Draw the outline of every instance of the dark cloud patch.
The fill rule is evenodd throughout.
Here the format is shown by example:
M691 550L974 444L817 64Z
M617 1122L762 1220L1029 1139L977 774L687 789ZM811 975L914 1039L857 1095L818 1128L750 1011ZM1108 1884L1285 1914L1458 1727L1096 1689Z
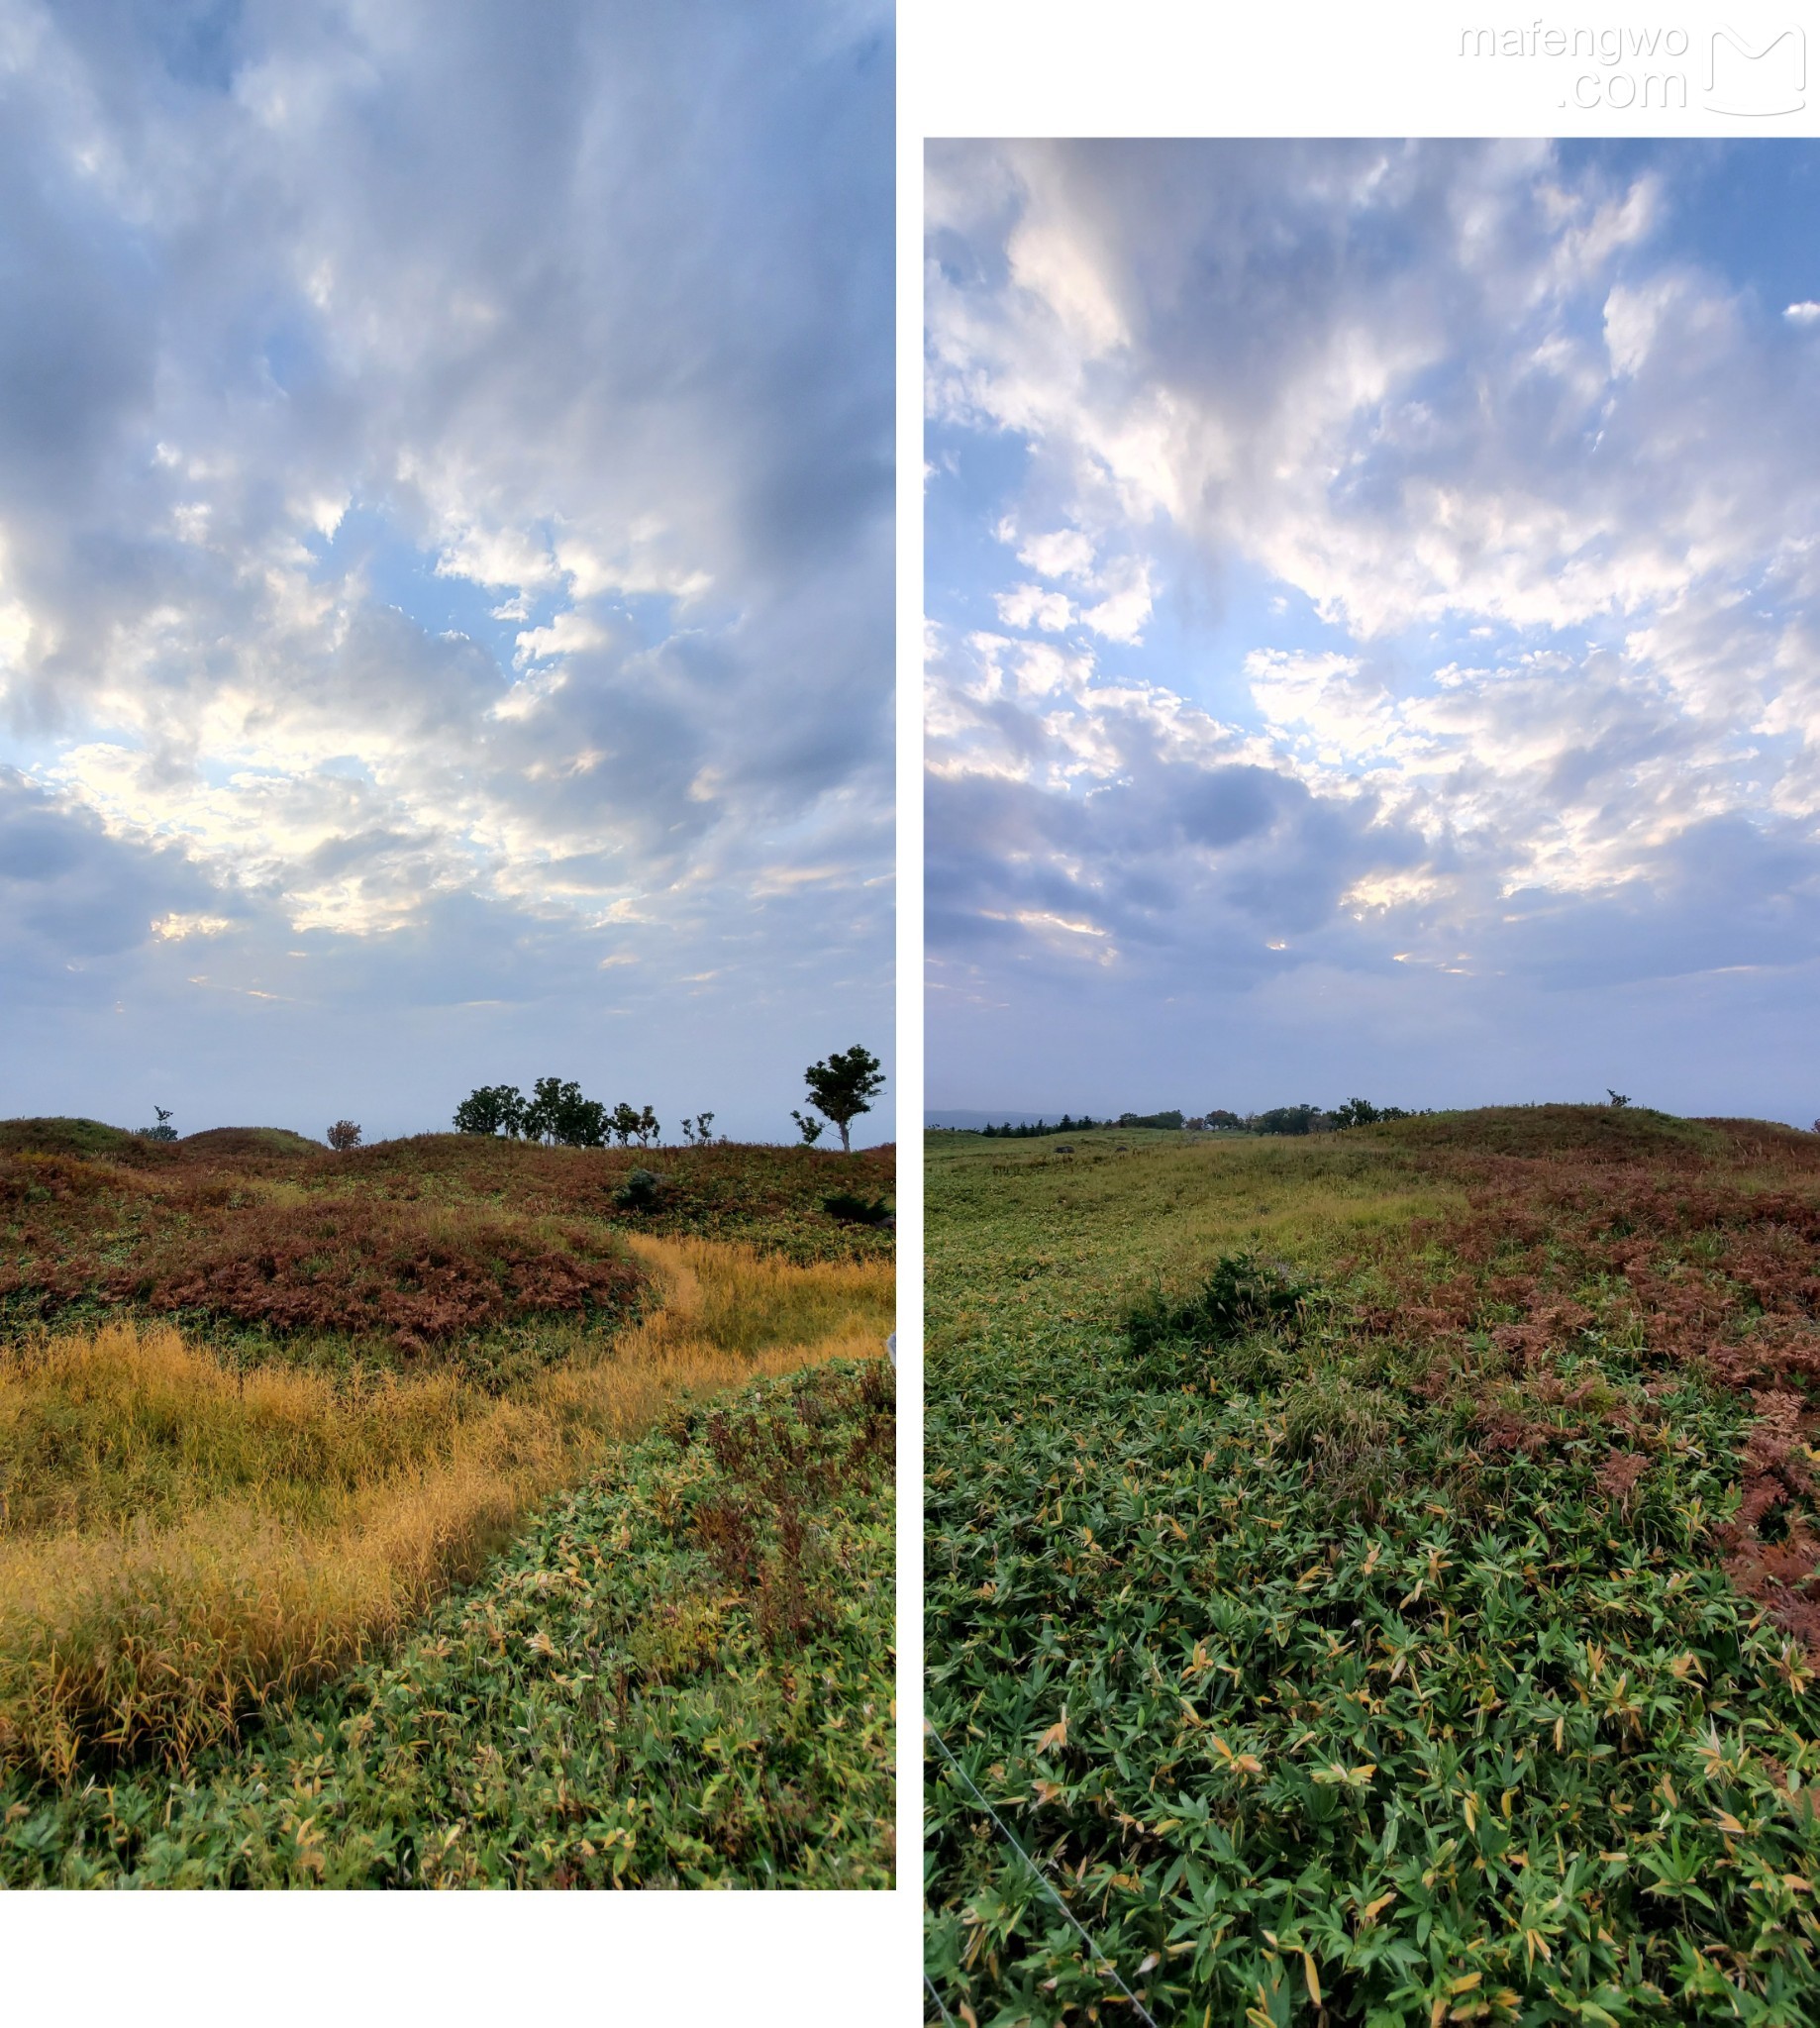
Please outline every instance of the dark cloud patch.
M45 174L45 154L58 145L53 120L16 74L0 85L0 510L8 518L78 511L152 404L155 361L148 330L155 318L156 292L145 248L135 228L79 181Z
M1216 849L1232 845L1264 829L1275 817L1284 785L1280 778L1262 768L1238 766L1213 769L1194 775L1171 796L1182 837L1192 845Z
M1269 945L1336 935L1352 943L1352 919L1340 909L1344 891L1369 873L1407 868L1431 857L1422 840L1401 824L1384 820L1372 797L1320 795L1292 776L1239 763L1196 770L1140 751L1135 738L1121 752L1121 779L1096 789L1046 786L992 775L936 776L926 804L928 939L936 955L1000 947L1063 971L1075 964L1135 963L1149 983L1175 966L1202 975L1210 953L1233 983L1279 967ZM1300 947L1290 963L1301 963L1327 945Z
M79 805L51 796L12 768L0 766L0 976L10 997L20 1001L79 997L79 967L122 959L152 942L153 920L180 912L230 908L175 850L151 851L109 836L95 818Z
M1484 946L1494 963L1557 989L1655 979L1667 980L1731 969L1792 969L1820 959L1820 842L1784 822L1762 823L1734 813L1691 826L1653 861L1649 874L1614 892L1566 900L1545 891L1520 890L1507 897L1510 918Z

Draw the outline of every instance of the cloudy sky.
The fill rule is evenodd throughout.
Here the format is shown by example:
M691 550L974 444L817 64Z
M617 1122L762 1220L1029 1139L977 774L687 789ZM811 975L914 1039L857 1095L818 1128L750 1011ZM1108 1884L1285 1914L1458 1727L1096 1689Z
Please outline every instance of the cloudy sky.
M716 1114L736 1134L786 1139L805 1063L858 1040L888 1057L891 1019L892 76L889 0L769 5L396 0L0 0L0 1113L77 1112L136 1126L165 1104L179 1129L267 1121L315 1132L347 1113L373 1135L439 1126L473 1083L573 1075L593 1096Z
M1809 1124L1820 1110L1820 144L1729 142L934 144L928 173L929 1096L932 1104L1036 1109L1334 1103L1354 1093L1412 1106L1626 1094L1678 1112L1742 1112Z

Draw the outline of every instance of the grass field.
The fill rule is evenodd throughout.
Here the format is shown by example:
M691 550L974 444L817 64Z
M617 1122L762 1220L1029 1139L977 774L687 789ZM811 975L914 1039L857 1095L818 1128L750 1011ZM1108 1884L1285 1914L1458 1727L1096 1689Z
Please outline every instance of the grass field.
M992 2027L1099 2020L1164 2023L1820 2022L1820 1771L1812 1389L1820 1361L1820 1136L1600 1108L1540 1107L1431 1118L1296 1141L1123 1133L1011 1143L936 1137L928 1166L927 1626L931 2015Z
M890 1868L890 1372L878 1363L894 1300L888 1235L830 1217L823 1195L889 1188L889 1151L848 1159L727 1148L643 1156L664 1177L657 1205L637 1212L614 1202L634 1159L440 1136L341 1156L258 1130L151 1145L84 1122L11 1122L0 1131L0 1880L882 1884ZM437 1699L455 1762L498 1761L512 1809L488 1830L460 1782L405 1779ZM332 1847L293 1849L249 1798L290 1794L296 1782L346 1785L313 1819ZM465 1824L439 1856L422 1842ZM537 1782L560 1764L553 1804Z

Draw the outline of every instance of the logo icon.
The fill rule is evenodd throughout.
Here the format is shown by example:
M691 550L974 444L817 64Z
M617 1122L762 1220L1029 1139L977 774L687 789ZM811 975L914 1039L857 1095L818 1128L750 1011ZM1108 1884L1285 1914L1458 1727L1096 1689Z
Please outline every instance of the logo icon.
M1802 111L1805 103L1805 38L1803 30L1792 27L1781 30L1757 48L1729 27L1711 35L1707 66L1705 105L1709 111L1737 117L1771 117Z

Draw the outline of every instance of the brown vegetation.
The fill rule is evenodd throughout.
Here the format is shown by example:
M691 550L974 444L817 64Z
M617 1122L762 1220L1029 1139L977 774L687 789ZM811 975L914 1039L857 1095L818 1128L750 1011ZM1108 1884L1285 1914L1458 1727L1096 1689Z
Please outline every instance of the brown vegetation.
M1673 1122L1639 1110L1536 1107L1380 1129L1407 1149L1416 1167L1465 1188L1464 1212L1418 1222L1349 1262L1368 1287L1365 1324L1426 1351L1430 1364L1419 1385L1432 1400L1467 1401L1483 1449L1537 1454L1597 1430L1612 1446L1598 1479L1615 1503L1626 1503L1646 1471L1662 1425L1649 1404L1682 1369L1748 1399L1755 1414L1743 1461L1743 1503L1721 1533L1728 1572L1783 1626L1820 1652L1820 1529L1811 1442L1820 1431L1820 1137L1759 1122ZM1586 1334L1635 1358L1642 1400L1572 1376L1573 1353Z
M821 1208L831 1186L888 1191L893 1153L889 1149L839 1159L796 1150L708 1147L662 1152L663 1184L655 1208L641 1211L616 1201L630 1171L651 1154L556 1149L452 1133L334 1153L275 1129L221 1129L160 1145L78 1120L0 1123L0 1330L122 1308L281 1340L340 1333L389 1362L455 1345L466 1335L561 1317L615 1321L635 1306L639 1282L622 1241L633 1233L754 1241L794 1262L890 1260L889 1234L844 1224Z

